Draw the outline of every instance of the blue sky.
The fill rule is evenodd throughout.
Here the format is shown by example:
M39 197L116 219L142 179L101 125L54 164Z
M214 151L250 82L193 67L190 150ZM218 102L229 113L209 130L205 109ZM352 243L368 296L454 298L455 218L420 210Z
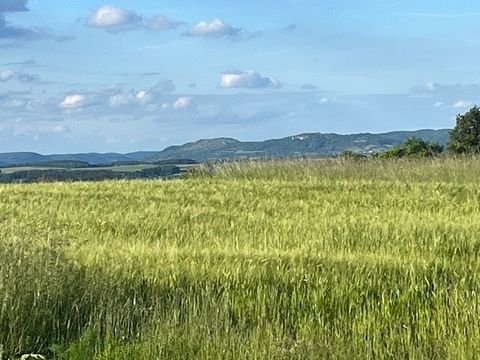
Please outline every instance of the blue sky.
M0 152L14 151L61 152L159 150L167 146L203 138L234 137L243 140L258 140L309 132L353 133L452 127L457 114L480 102L480 37L480 3L472 1L398 1L286 0L240 1L211 0L119 1L0 0Z

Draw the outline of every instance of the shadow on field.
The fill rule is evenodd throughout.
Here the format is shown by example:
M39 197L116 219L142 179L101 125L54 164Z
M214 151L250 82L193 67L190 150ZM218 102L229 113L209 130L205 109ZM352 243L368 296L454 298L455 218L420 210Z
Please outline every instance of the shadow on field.
M0 342L3 346L4 356L9 357L29 353L52 355L55 350L65 350L67 344L77 340L86 332L91 341L92 334L98 334L93 349L99 349L102 345L100 340L106 338L107 334L124 339L138 333L140 326L144 323L148 309L147 299L140 296L147 293L143 283L114 281L101 272L84 268L76 264L66 256L60 244L51 244L47 246L38 246L28 242L18 241L4 244L0 248L0 323Z
M230 350L230 359L240 355L263 356L270 358L308 358L315 353L357 355L361 358L389 354L390 358L416 356L428 358L443 358L458 346L477 351L476 336L468 340L460 334L480 313L476 306L478 283L467 273L433 263L421 266L374 263L363 263L312 257L294 259L280 258L250 260L248 265L255 269L254 275L240 272L234 276L218 273L194 275L180 269L147 280L138 275L130 278L93 268L85 268L69 259L59 242L41 246L25 241L17 241L2 245L0 252L0 339L7 359L29 353L36 353L59 359L93 359L100 354L102 359L172 357L181 355L190 358L202 357Z

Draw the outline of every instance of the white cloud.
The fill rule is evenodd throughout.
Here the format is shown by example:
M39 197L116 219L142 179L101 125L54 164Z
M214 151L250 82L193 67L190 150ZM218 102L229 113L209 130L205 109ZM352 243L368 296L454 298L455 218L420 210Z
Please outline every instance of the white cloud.
M185 109L189 107L190 107L192 99L191 97L181 97L177 99L177 100L173 105L174 108L177 109Z
M326 97L322 98L319 100L319 104L324 105L330 103L330 99L328 98L324 98Z
M87 25L91 27L100 28L104 29L110 32L118 32L130 30L138 26L142 22L142 17L132 11L112 6L113 5L104 5L97 9L87 20Z
M5 82L10 80L14 78L15 78L16 74L15 71L14 71L10 69L8 69L0 71L0 80L1 82Z
M143 99L148 96L148 92L145 90L141 90L137 93L136 98L140 99Z
M192 28L185 34L189 36L202 37L221 38L228 37L233 37L239 34L243 29L233 27L227 23L217 18L210 21L201 21L192 27Z
M109 96L108 102L111 107L118 107L128 105L145 105L157 102L161 99L161 97L174 91L175 89L175 84L170 80L165 79L158 82L153 86L147 89L133 90L127 93L120 91Z
M10 80L14 80L14 79L21 82L34 82L40 79L38 75L35 75L22 72L15 71L11 69L5 69L7 70L0 71L0 82L5 82Z
M136 94L136 98L141 101L142 101L148 98L149 95L147 91L145 90L141 90Z
M436 108L441 107L443 106L443 102L439 102L441 101L437 102L434 104L434 107L438 107Z
M219 85L222 88L263 88L272 87L277 88L282 86L279 81L271 77L264 77L259 73L255 71L244 71L232 70L234 71L225 72L221 75L221 79Z
M440 85L438 83L434 82L429 82L425 84L424 88L429 91L435 91Z
M467 108L473 105L472 104L470 101L463 100L460 100L453 104L453 107L456 108Z
M132 96L120 93L118 94L117 94L110 96L108 101L110 106L113 107L117 107L125 105L128 105L132 100Z
M146 90L141 90L137 92L132 92L128 94L122 93L115 94L109 97L108 102L111 107L118 107L127 105L138 104L144 105L152 100L150 93Z
M430 93L435 92L439 90L443 87L442 85L436 82L431 81L424 84L415 86L411 90L415 93Z
M72 95L67 95L63 101L59 104L59 107L65 109L73 109L81 107L84 103L85 99L85 95L74 94Z
M145 25L147 29L154 31L160 31L172 29L176 28L183 24L182 22L176 21L162 15L158 15L148 19L148 20Z

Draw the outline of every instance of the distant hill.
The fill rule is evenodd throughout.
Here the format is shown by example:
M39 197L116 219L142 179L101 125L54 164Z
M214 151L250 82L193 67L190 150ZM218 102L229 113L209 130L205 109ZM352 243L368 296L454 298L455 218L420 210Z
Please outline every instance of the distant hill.
M155 155L152 159L157 160L173 158L187 158L199 161L222 159L273 157L320 155L333 155L341 153L346 150L351 150L362 153L369 153L383 151L390 147L401 143L408 138L414 136L421 138L427 141L434 141L445 145L449 139L449 129L439 130L399 131L380 134L372 134L368 133L348 135L314 133L297 135L281 139L268 140L260 142L243 142L229 138L222 138L207 140L201 140L183 145L169 147Z
M178 146L172 146L158 152L152 151L144 151L125 154L111 153L92 153L44 155L28 152L6 153L0 153L0 166L24 164L32 164L53 161L76 161L87 162L93 165L132 161L151 162L173 159L190 159L200 161L228 159L298 156L319 155L335 155L347 150L351 150L363 153L382 151L399 144L409 137L415 136L428 141L435 141L445 145L449 139L449 129L436 130L401 131L378 134L365 133L348 135L313 133L296 135L280 139L275 139L258 142L244 142L230 138L222 138L202 140Z
M142 152L137 152L125 154L113 153L91 153L69 154L59 154L49 155L48 158L52 160L59 160L80 161L87 162L91 164L106 164L114 162L139 161L144 161L155 156L159 152L146 151Z
M73 161L84 162L95 165L98 164L107 164L117 162L140 161L148 161L146 160L153 157L159 152L138 152L129 154L109 153L91 153L69 154L63 154L43 155L36 153L19 152L17 153L0 153L0 166L27 164L32 164L45 163L51 161Z
M28 152L14 152L12 153L4 153L0 154L0 163L5 164L13 164L34 163L43 162L49 160L48 156L41 155L36 153Z

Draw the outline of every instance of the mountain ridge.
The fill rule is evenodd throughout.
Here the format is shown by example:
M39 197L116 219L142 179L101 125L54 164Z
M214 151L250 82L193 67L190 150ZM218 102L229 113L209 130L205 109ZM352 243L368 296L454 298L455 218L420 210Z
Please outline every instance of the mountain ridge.
M152 160L165 160L171 158L187 158L199 161L204 161L222 159L235 159L259 157L277 157L319 155L335 155L347 150L351 150L362 153L368 153L382 151L401 143L409 137L415 136L427 141L434 141L444 145L449 141L449 129L432 130L427 129L412 131L397 131L377 134L365 133L343 135L332 133L304 133L279 139L272 139L261 141L242 142L231 138L203 139L178 146L167 147L156 155Z
M409 137L415 136L427 141L434 141L444 145L449 141L449 129L431 130L427 129L412 131L397 131L382 133L363 133L342 135L333 133L303 133L282 138L259 141L242 141L232 138L225 137L209 139L202 139L180 145L170 146L160 151L139 151L125 154L119 153L94 153L58 154L44 155L33 152L16 152L0 153L0 166L27 164L35 164L43 162L64 160L75 161L83 161L93 164L111 163L118 161L154 161L174 159L190 159L199 161L270 157L307 156L322 156L335 155L347 150L351 150L362 153L368 153L382 151L399 144Z

